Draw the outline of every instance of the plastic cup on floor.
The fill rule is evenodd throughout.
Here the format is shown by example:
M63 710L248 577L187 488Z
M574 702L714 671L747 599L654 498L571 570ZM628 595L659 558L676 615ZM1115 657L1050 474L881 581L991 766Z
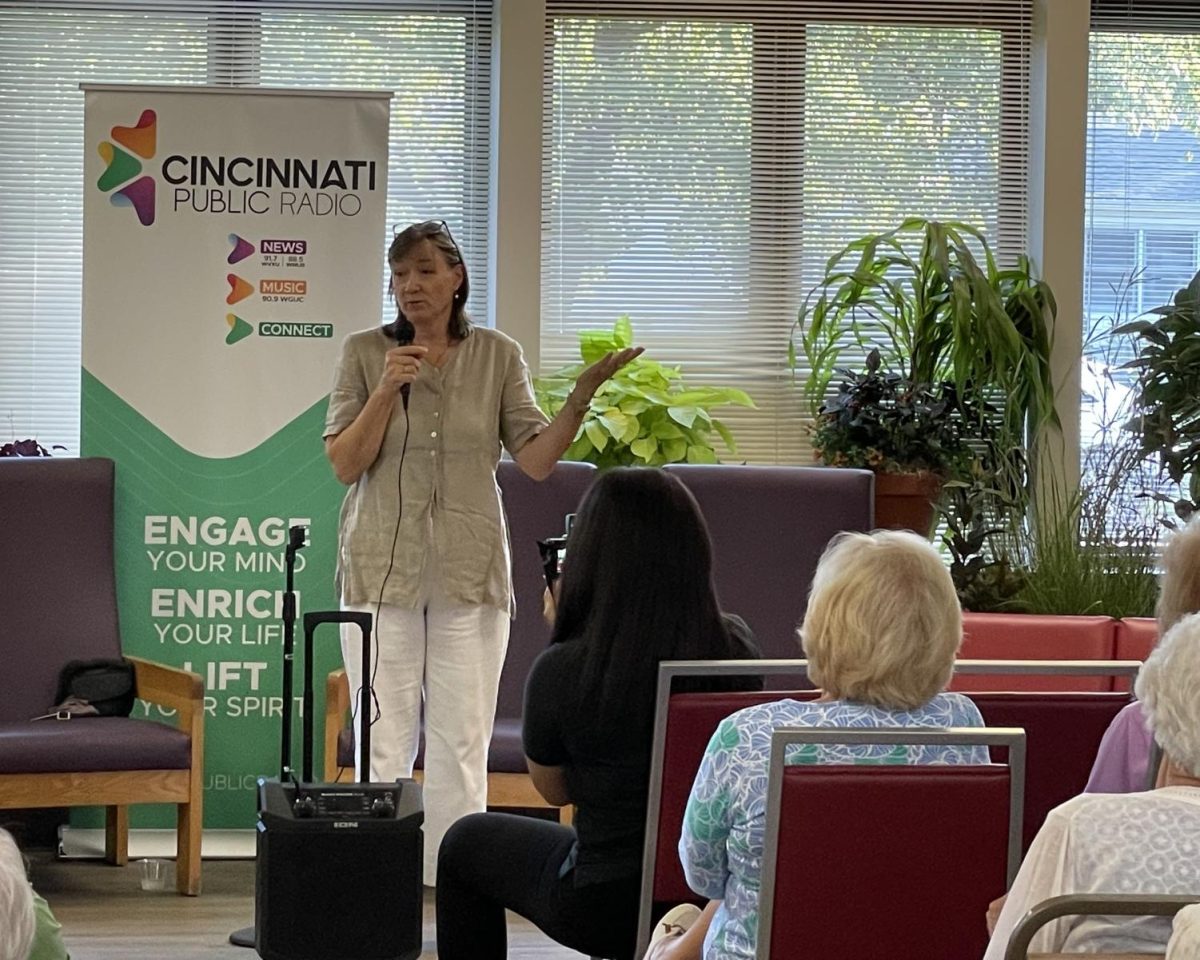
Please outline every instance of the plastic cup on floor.
M149 892L160 892L166 889L168 866L168 861L163 859L151 858L139 860L140 882L141 890Z

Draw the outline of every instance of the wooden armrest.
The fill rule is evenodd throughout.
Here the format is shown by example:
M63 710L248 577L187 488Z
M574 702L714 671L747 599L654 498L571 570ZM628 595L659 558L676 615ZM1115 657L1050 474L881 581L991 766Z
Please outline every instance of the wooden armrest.
M139 698L163 706L182 710L203 708L204 686L201 676L197 673L132 656L125 656L126 660L134 665L136 680L136 693Z
M329 673L326 682L326 704L325 709L326 727L333 723L339 731L345 723L346 714L350 711L350 696L346 674L344 668L340 668Z
M336 757L339 734L345 725L350 706L350 694L345 669L338 669L329 673L326 682L326 698L324 728L325 774L327 780L337 780L338 772Z

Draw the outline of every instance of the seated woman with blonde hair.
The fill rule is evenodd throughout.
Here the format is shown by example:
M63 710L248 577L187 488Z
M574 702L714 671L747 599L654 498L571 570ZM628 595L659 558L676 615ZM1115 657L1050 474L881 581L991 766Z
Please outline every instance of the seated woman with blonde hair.
M679 850L689 887L713 900L702 914L695 908L677 908L660 924L648 956L658 958L754 958L764 838L767 773L771 732L778 727L983 727L977 707L963 695L945 692L962 638L962 612L949 573L932 544L909 532L842 533L833 539L819 562L800 634L811 680L823 691L818 701L781 700L740 710L722 721L709 744L690 793ZM788 763L988 763L986 747L822 745L798 748L788 755Z
M1164 750L1164 786L1151 791L1119 794L1082 794L1052 810L1033 842L999 916L984 960L1002 960L1014 927L1031 907L1048 898L1068 894L1143 894L1200 896L1200 694L1200 614L1191 614L1170 629L1142 667L1135 686L1152 734ZM1030 946L1031 952L1132 953L1163 954L1171 934L1170 917L1062 917L1039 930Z

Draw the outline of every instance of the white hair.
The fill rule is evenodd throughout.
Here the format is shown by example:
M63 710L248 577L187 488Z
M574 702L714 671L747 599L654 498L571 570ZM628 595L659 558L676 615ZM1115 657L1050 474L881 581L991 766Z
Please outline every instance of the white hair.
M1162 575L1160 579L1160 593L1156 607L1159 636L1165 635L1168 630L1185 615L1200 611L1200 512L1183 527L1175 532L1166 543L1162 558Z
M7 831L0 829L0 960L26 960L32 945L35 927L33 892L26 875L24 860L13 838Z
M1200 692L1200 614L1190 614L1179 620L1161 639L1143 665L1136 682L1136 693L1144 707L1149 727L1168 758L1189 775L1200 776Z

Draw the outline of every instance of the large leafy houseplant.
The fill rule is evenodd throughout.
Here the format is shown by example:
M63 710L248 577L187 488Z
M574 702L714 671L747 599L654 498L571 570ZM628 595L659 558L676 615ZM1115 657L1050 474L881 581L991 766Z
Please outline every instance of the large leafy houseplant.
M909 219L890 232L865 236L850 243L827 262L825 274L802 304L789 344L789 364L797 369L797 333L809 373L804 386L813 414L820 411L847 347L859 354L866 345L879 351L880 368L915 386L933 387L949 383L961 400L973 396L1002 401L1001 417L1012 435L1056 420L1050 364L1055 301L1047 283L1034 277L1030 261L1022 256L1014 268L1000 269L983 234L965 224ZM983 257L979 260L971 248L972 242Z
M826 464L870 468L883 478L893 474L923 476L929 479L912 496L926 500L942 481L966 479L975 462L1020 510L1027 503L1029 450L1043 426L1056 422L1050 360L1056 303L1047 283L1035 277L1029 259L1021 257L1011 269L1000 269L983 234L967 225L913 218L889 232L865 236L850 243L828 260L824 276L804 299L790 338L788 357L792 369L807 368L804 390L812 414L814 449ZM911 412L899 445L895 443L897 399ZM845 354L868 355L867 373L844 368ZM881 396L876 389L880 377L888 378L889 390ZM849 407L857 411L853 420L841 415ZM882 504L877 482L877 513Z
M1127 429L1137 397L1120 365L1134 347L1119 318L1138 279L1135 274L1114 287L1119 317L1097 317L1086 332L1083 354L1084 443L1079 483L1068 485L1062 478L1042 477L1037 511L1026 511L976 463L970 477L947 483L947 502L941 510L946 524L943 540L951 559L951 572L964 609L1064 615L1151 616L1156 599L1159 536L1168 498L1142 492L1156 486L1157 469L1142 450L1140 438Z
M660 466L669 463L717 463L719 459L713 441L718 437L732 454L737 451L731 431L711 413L716 407L732 404L753 408L754 404L745 392L732 388L685 385L681 369L662 364L643 354L620 370L598 390L564 459L591 462L602 468L633 465ZM610 331L584 331L580 333L581 363L563 368L534 382L539 404L552 417L561 409L582 369L609 353L634 344L632 324L628 316L621 316Z
M1116 333L1137 336L1137 356L1125 366L1138 374L1134 412L1128 427L1139 437L1141 454L1156 457L1169 481L1182 486L1181 494L1173 500L1174 512L1179 519L1186 520L1200 507L1200 272L1186 286L1176 292L1171 303L1149 310L1148 314L1118 328ZM1156 499L1167 499L1167 494L1155 490Z

